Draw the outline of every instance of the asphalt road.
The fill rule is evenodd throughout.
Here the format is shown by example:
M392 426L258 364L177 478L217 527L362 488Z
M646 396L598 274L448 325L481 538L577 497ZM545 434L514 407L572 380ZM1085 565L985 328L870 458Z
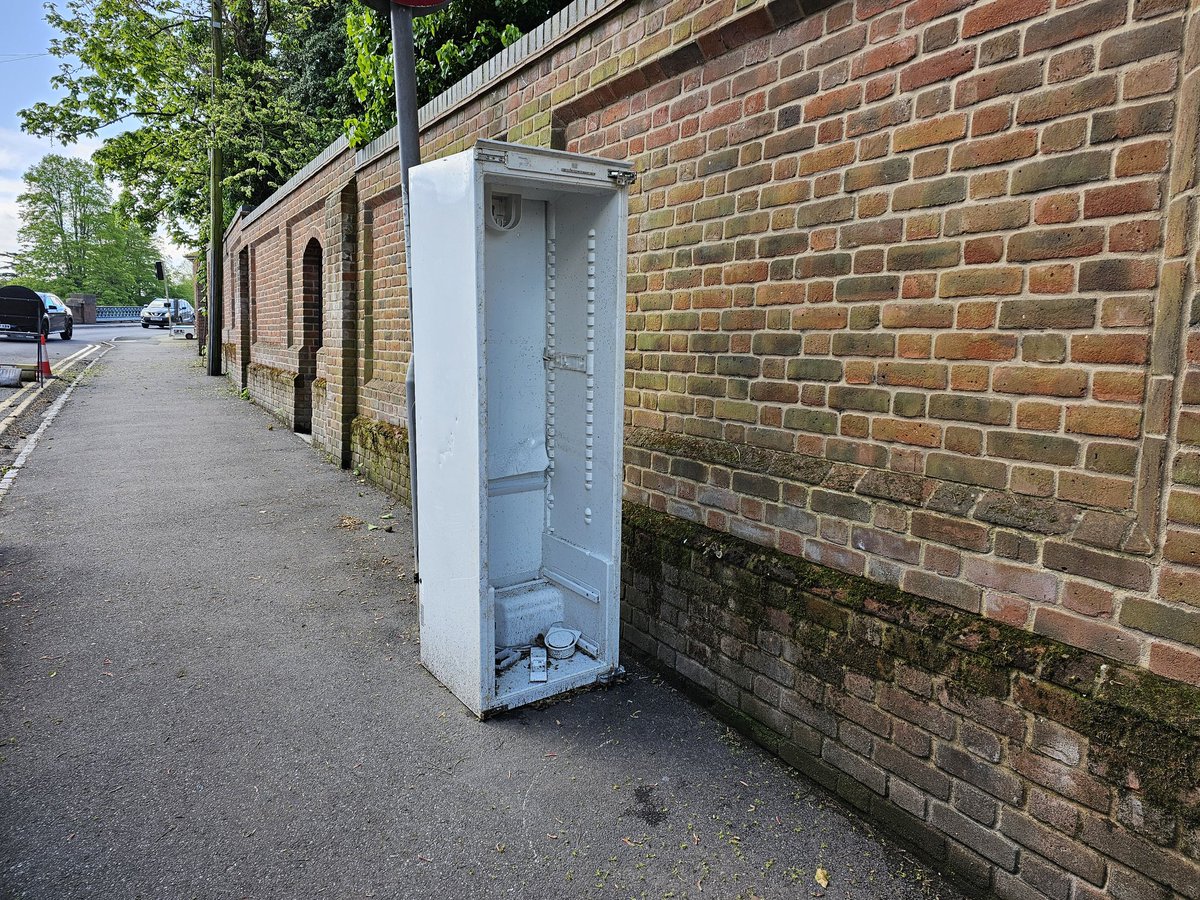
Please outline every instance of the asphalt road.
M165 333L156 328L144 330L137 323L128 325L77 326L70 341L63 341L56 332L48 338L46 346L53 367L54 362L76 353L85 346L115 339L126 340L141 340ZM31 338L12 338L0 336L0 365L33 364L37 358L36 341ZM189 342L194 352L195 342Z
M479 722L421 667L406 512L386 495L333 467L261 410L239 399L227 381L205 377L192 344L152 335L148 340L119 341L81 383L0 506L0 896L18 898L414 898L418 897L955 898L960 895L822 792L635 665L626 683Z

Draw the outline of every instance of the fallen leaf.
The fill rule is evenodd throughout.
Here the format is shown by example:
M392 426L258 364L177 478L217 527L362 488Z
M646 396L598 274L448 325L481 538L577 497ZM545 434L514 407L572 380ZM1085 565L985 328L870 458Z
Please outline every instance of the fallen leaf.
M379 530L379 526L374 524L367 524L367 530L370 531Z
M355 529L359 527L363 524L363 521L352 516L348 515L343 515L339 517L338 528Z
M384 514L379 517L384 520L389 519L394 519L393 515L389 513Z
M828 872L823 867L817 867L815 874L815 881L823 888L828 888L830 881Z

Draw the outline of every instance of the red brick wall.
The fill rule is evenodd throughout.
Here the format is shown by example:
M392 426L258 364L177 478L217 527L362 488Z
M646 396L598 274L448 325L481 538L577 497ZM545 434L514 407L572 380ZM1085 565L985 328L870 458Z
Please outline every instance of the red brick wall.
M635 160L642 175L631 196L627 419L633 447L669 431L674 448L627 467L628 499L1174 677L1200 680L1197 544L1197 405L1196 337L1184 346L1195 269L1196 15L1182 0L1096 0L1090 3L856 0L807 14L801 4L617 4L574 38L444 115L426 130L427 156L456 151L484 134ZM335 186L356 179L360 198L359 415L401 425L409 338L394 154L358 161L345 149L229 242L255 248L256 363L295 372L299 247L322 228L322 203ZM728 447L753 447L788 475L725 464ZM228 299L227 332L237 327Z
M426 158L494 137L634 160L640 176L630 193L625 492L629 504L762 549L770 559L805 560L924 605L930 620L963 615L977 627L1024 635L1056 659L1080 650L1098 665L1200 685L1200 257L1200 2L1192 0L848 0L843 2L614 2L498 81L427 111ZM888 649L888 675L867 687L835 660L823 688L805 700L834 724L808 751L837 769L845 797L863 788L930 826L953 863L1004 896L1196 896L1180 877L1198 856L1194 800L1160 829L1133 781L1090 767L1122 737L1089 732L1079 717L1101 715L1013 694L1022 677L1065 686L1003 654L992 661L1004 683L975 694L1018 709L1026 722L992 751L974 741L981 722L954 710L946 731L916 723L953 750L906 750L949 794L882 764L905 725L868 739L848 709L858 700L922 694L907 681L895 688L898 652ZM299 257L312 234L325 246L331 305L317 376L323 382L313 443L399 492L405 490L403 381L410 347L395 152L377 147L356 155L336 147L270 204L232 227L226 242L226 346L237 355L235 259L243 245L252 251L250 393L268 408L284 403L299 357ZM716 693L722 677L738 687L727 708L793 735L810 713L782 703L808 676L774 665L824 612L808 606L782 633L719 618L711 633L691 617L687 584L636 571L626 613L630 639L698 690ZM1004 828L1028 815L1104 857L1100 870L1045 867L1026 840ZM1071 773L1039 761L1037 715L1057 720L1084 748ZM978 783L950 768L966 752L980 779L1015 779L1020 794L990 818ZM886 603L866 601L852 638L888 633ZM941 685L953 660L933 652L921 676ZM994 859L966 819L1006 835ZM1054 819L1054 798L1075 804L1075 818ZM1170 876L1150 871L1154 852L1170 857ZM944 716L930 686L921 716ZM1094 805L1081 798L1091 777L1103 782ZM1159 885L1157 894L1129 874L1137 868ZM685 613L652 599L672 593ZM330 218L333 197L351 212Z

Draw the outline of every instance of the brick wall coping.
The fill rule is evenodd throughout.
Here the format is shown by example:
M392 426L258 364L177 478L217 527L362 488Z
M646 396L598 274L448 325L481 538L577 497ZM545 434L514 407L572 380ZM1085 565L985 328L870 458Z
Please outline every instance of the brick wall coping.
M420 128L424 129L446 115L484 89L489 89L510 76L513 71L547 54L572 37L598 14L607 14L627 4L631 0L575 0L549 19L489 60L421 108L419 115Z
M614 12L632 0L575 0L552 17L489 60L421 108L418 114L419 124L422 131L449 115L481 93L508 79L514 71L544 57L575 36L577 32L594 24L592 20L599 15ZM398 139L395 126L356 151L355 169L362 168L379 156L395 148Z

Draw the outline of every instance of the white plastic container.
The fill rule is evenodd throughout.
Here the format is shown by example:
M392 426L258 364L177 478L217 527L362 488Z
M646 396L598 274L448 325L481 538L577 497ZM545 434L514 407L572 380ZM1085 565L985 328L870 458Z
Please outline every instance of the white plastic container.
M513 707L609 677L618 665L623 358L628 184L634 177L629 164L482 140L470 150L416 167L410 172L418 521L422 663L477 715ZM550 659L546 682L532 682L528 656L497 674L496 653L506 647L536 645L551 625L561 621L598 651Z

